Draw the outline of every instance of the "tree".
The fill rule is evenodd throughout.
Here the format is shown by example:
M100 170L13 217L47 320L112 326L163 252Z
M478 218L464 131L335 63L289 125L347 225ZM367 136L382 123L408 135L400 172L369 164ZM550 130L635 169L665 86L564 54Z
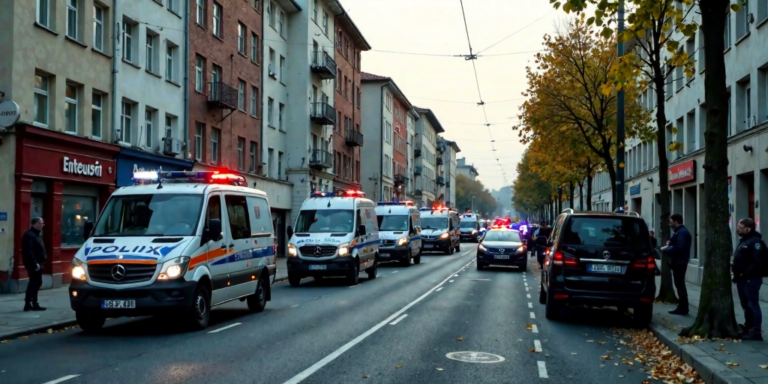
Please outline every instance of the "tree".
M531 170L531 161L530 150L526 149L521 160L516 166L517 172L517 176L513 184L515 192L512 202L516 211L525 213L528 217L533 216L537 219L544 218L542 210L547 203L551 195L552 191L551 186L537 174Z
M527 67L528 88L524 95L528 97L521 107L520 118L523 122L521 136L538 135L537 129L548 129L565 127L574 129L579 143L601 159L602 165L609 175L612 187L615 193L616 167L613 160L615 152L617 98L615 92L607 94L603 92L604 85L612 80L609 73L617 58L613 42L603 38L588 26L582 14L565 25L565 29L554 36L544 35L544 52L536 54L536 68ZM626 86L626 127L627 137L644 137L650 134L647 124L649 114L638 104L639 88ZM614 208L624 202L613 199Z
M472 180L463 175L456 175L456 209L462 211L473 206L473 196L474 198L474 208L476 212L491 213L495 211L497 203L495 199L481 182Z

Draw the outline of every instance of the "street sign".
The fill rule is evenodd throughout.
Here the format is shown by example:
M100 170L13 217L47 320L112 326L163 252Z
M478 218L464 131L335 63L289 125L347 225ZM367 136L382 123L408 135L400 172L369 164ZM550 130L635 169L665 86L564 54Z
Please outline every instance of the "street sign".
M20 117L20 109L17 103L8 99L7 101L0 103L0 127L4 128L8 128L13 126L19 121Z

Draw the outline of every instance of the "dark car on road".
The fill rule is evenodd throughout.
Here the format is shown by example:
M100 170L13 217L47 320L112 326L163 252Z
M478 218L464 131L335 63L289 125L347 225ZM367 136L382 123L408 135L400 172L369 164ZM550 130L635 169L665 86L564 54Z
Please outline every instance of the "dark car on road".
M490 229L484 236L477 250L477 269L481 270L487 266L491 265L508 266L515 266L524 271L526 270L527 260L527 250L519 231L504 228Z
M539 303L547 305L545 313L548 320L562 317L567 304L594 306L613 306L622 311L632 307L634 311L634 321L641 326L647 325L652 319L653 303L656 290L654 253L645 221L635 213L575 212L568 208L557 219L549 241L543 268Z

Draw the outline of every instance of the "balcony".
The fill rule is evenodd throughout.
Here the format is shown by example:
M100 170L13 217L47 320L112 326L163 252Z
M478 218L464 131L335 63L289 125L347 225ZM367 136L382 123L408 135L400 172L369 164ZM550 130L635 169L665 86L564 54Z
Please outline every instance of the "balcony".
M421 189L417 189L415 190L414 191L414 196L420 197L424 194L423 193Z
M210 82L209 86L208 105L216 108L233 110L237 108L238 104L238 90L220 81L218 82Z
M439 185L445 185L445 181L444 177L440 176L439 175L436 179L436 184Z
M320 149L313 149L310 155L309 164L310 168L322 170L322 169L333 168L333 154L327 151Z
M326 80L335 78L337 74L337 66L333 59L327 52L323 51L316 51L312 53L311 71L316 74L322 79Z
M395 186L396 185L402 185L407 186L408 184L408 178L403 174L395 174L394 179Z
M414 175L421 175L422 173L422 166L415 166L414 169Z
M336 112L334 108L328 104L323 102L316 102L312 104L310 117L313 122L323 125L334 125L336 122Z
M345 135L346 145L353 147L358 146L362 147L364 143L364 135L360 132L356 130L348 129Z
M414 149L414 157L419 158L417 157L421 157L422 154L422 150L420 149Z
M439 166L444 164L442 157L437 157L436 160L436 165L438 165Z
M444 154L445 148L444 146L443 146L439 146L436 148L438 152L442 154L443 152Z

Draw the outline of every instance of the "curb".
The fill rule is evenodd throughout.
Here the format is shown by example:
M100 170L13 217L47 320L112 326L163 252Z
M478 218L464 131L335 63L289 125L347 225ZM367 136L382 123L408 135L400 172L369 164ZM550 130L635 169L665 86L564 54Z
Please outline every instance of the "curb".
M77 322L75 318L64 320L58 321L54 321L47 323L23 328L19 330L6 334L0 336L0 340L12 340L17 339L23 336L26 336L38 333L45 333L49 329L53 329L55 330L70 326L77 325Z
M699 376L708 384L753 384L753 382L735 372L727 366L714 358L695 345L687 344L680 344L676 342L679 336L670 330L659 324L651 323L649 327L652 333L675 354L681 357L684 362L695 369Z

